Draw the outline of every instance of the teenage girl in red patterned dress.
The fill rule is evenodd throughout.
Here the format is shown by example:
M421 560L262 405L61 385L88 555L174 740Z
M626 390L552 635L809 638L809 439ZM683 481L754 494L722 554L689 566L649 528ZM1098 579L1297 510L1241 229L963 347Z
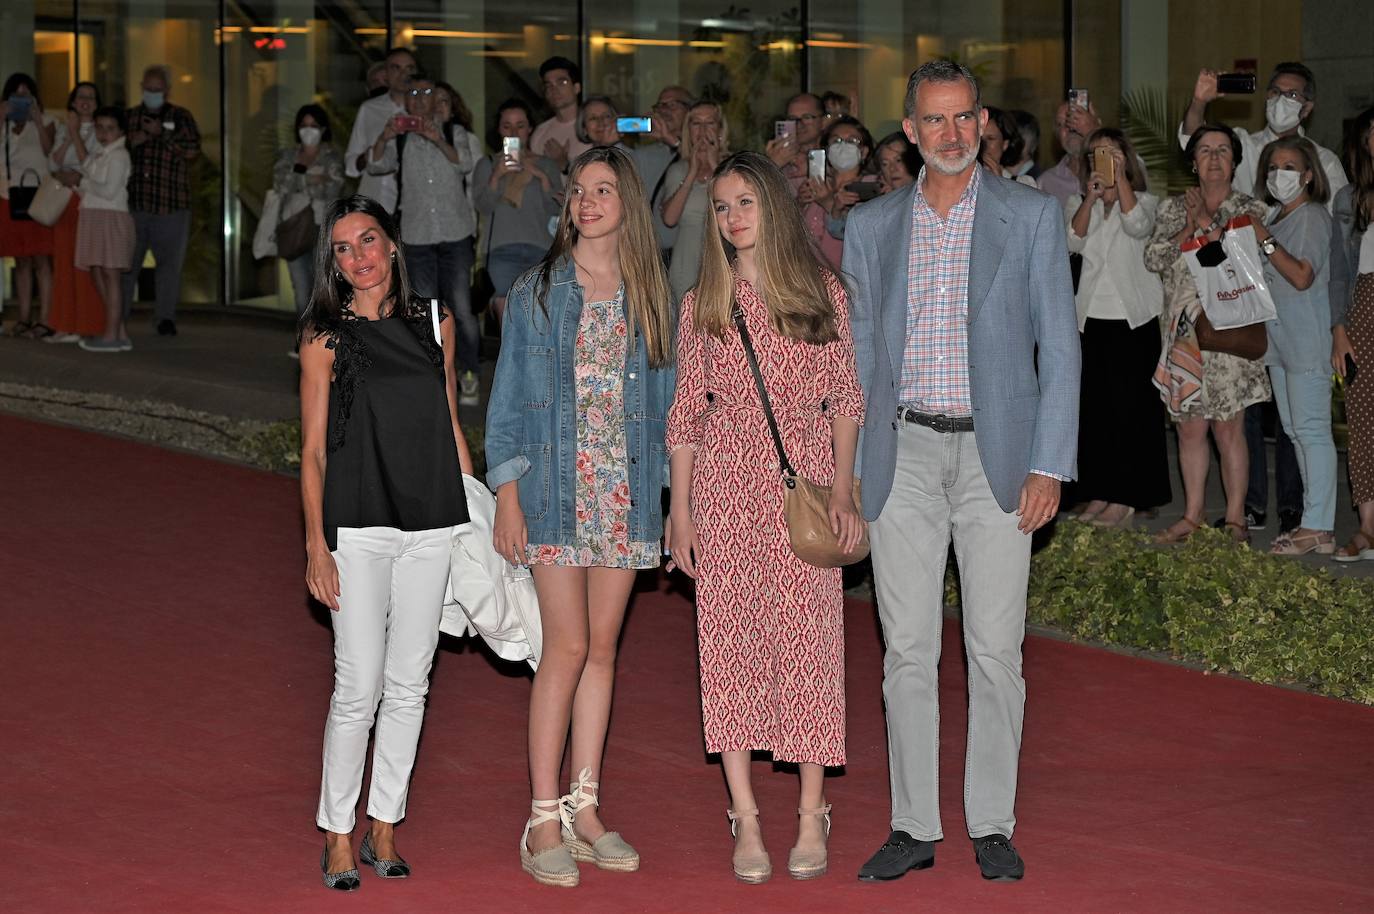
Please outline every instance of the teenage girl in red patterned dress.
M779 462L747 358L731 315L736 306L743 311L788 457L800 476L835 487L828 514L843 546L853 549L864 528L852 494L854 458L863 413L843 286L817 257L783 174L763 156L747 152L733 155L716 168L710 191L717 230L705 240L699 284L683 299L679 332L678 381L666 439L671 456L672 496L669 544L674 564L696 579L703 716L707 751L721 754L732 805L727 812L735 833L734 872L744 882L762 882L771 875L751 782L751 752L770 751L775 761L798 763L800 771L799 829L787 868L796 879L824 874L830 811L824 797L824 768L845 764L843 600L840 570L805 565L790 549L784 520Z

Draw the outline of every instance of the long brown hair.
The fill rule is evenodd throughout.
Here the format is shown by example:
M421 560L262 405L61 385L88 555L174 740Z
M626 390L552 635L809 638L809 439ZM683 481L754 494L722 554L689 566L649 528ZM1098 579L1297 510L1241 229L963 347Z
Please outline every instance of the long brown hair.
M353 298L354 288L338 269L333 248L332 230L340 220L352 214L363 214L375 220L382 233L395 249L391 270L391 279L387 295L381 305L379 316L386 317L409 305L412 293L396 220L376 201L368 197L356 194L350 197L336 199L327 207L324 222L317 236L314 254L314 283L309 301L298 322L298 342L335 332Z
M627 153L617 147L597 146L579 155L569 167L567 186L571 188L585 167L598 162L604 164L615 174L622 211L619 245L619 253L632 352L636 336L643 336L650 366L661 367L671 363L674 355L672 297L661 258L646 193L636 168ZM565 257L569 258L579 235L574 216L574 195L569 191L566 196L553 243L539 266L535 289L536 299L547 316L547 296L553 269Z
M769 158L754 152L737 152L722 162L712 175L711 190L724 176L738 175L757 196L756 260L758 267L760 296L767 305L773 327L780 335L812 344L825 344L838 338L835 315L824 277L831 273L818 258L802 219L801 211L781 171ZM735 248L723 239L713 217L704 227L702 264L697 285L694 320L700 331L719 337L733 324L731 313L735 304L735 283L731 268Z
M1354 226L1355 232L1365 232L1374 220L1374 157L1369 150L1369 136L1374 127L1374 106L1362 112L1352 123L1346 135L1344 152L1345 166L1353 186Z

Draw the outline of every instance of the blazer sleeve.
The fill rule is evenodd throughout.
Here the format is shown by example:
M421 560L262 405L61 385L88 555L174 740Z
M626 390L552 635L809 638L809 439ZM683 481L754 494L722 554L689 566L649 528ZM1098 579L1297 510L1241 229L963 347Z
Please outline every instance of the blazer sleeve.
M1076 477L1076 457L1078 437L1081 350L1077 327L1077 317L1068 264L1065 229L1057 202L1051 197L1043 202L1033 237L1029 263L1048 267L1029 271L1030 314L1037 345L1040 395L1030 462L1032 469L1071 479Z
M867 214L861 207L850 213L846 228L847 237L842 256L842 273L850 292L847 303L852 349L855 355L857 378L864 405L870 401L874 382L873 371L877 363L873 345L878 295L880 290L873 285L868 263ZM855 478L861 476L864 429L861 425L855 456Z

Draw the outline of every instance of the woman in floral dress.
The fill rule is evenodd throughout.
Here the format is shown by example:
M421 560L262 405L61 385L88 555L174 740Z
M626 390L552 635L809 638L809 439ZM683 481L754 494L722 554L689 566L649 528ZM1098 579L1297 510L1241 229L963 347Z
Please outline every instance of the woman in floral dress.
M696 579L703 718L707 752L721 754L732 805L727 812L737 839L731 864L742 882L763 882L771 873L751 781L751 751L770 751L775 761L796 762L800 771L799 828L788 869L796 879L824 874L830 809L824 798L824 768L845 764L843 595L840 570L806 565L790 550L778 457L732 311L742 309L788 457L800 476L834 487L828 514L844 548L853 549L864 529L853 495L853 466L864 404L855 369L844 288L818 258L783 174L762 155L734 154L718 167L709 186L717 230L706 239L699 285L683 299L679 333L679 387L669 419L668 440L673 478L669 544L674 563Z
M1157 536L1159 543L1179 543L1202 526L1206 479L1210 462L1207 440L1209 429L1217 444L1227 505L1225 525L1237 542L1248 543L1250 537L1243 512L1250 463L1243 428L1245 406L1271 399L1272 391L1262 360L1249 360L1225 353L1199 350L1192 327L1201 310L1198 290L1179 246L1198 238L1217 240L1230 220L1245 215L1260 223L1267 209L1264 203L1230 188L1234 171L1241 160L1241 144L1232 130L1224 125L1203 125L1191 136L1185 153L1198 177L1199 186L1160 204L1153 232L1143 255L1146 268L1162 276L1167 310L1160 316L1164 332L1163 349L1155 375L1164 403L1178 430L1180 463L1185 493L1184 516Z
M500 353L487 420L488 482L498 498L493 534L495 547L514 564L530 564L539 598L544 649L530 696L529 763L534 800L520 847L521 866L543 885L575 886L580 861L613 871L637 870L640 856L617 833L605 830L597 815L599 778L612 698L616 645L637 570L658 567L663 529L661 493L667 477L663 430L673 389L671 303L644 189L626 152L597 146L573 162L557 236L543 262L514 282L507 300ZM570 723L574 779L570 793L561 797L558 786Z

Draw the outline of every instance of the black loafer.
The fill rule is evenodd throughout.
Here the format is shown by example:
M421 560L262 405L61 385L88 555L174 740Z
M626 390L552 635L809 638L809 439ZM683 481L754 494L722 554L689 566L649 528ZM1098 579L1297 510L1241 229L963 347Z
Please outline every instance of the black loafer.
M1008 837L1000 834L992 835L973 839L976 859L984 879L1000 881L1019 881L1024 875L1024 863Z
M177 336L177 329L174 321L170 319L161 319L156 326L156 333L161 336Z
M903 831L892 831L887 840L861 868L857 878L862 881L884 881L899 878L909 871L930 868L934 865L935 842L917 840Z

